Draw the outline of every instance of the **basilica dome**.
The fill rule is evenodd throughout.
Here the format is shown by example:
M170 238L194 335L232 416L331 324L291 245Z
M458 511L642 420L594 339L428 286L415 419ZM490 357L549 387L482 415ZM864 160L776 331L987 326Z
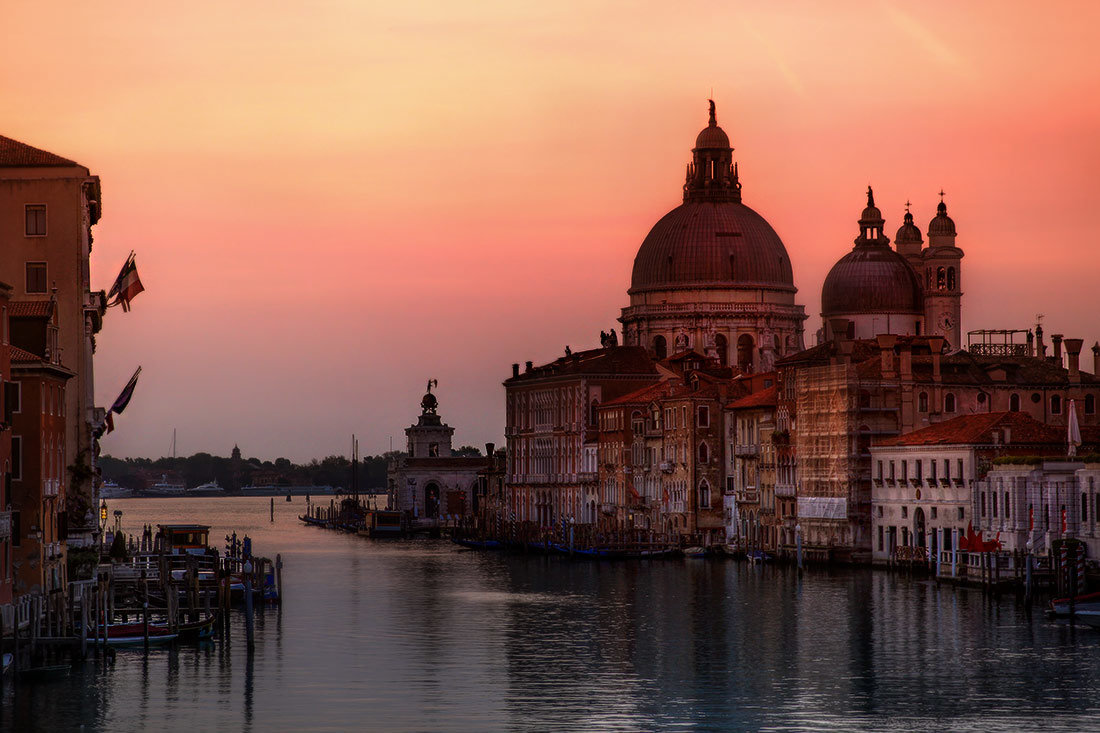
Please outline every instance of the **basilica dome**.
M634 262L630 294L673 289L776 290L795 292L791 263L781 239L764 218L741 202L741 185L727 134L717 125L715 109L711 102L709 124L698 135L684 186L684 203L659 220L642 243Z
M834 265L824 281L822 292L822 313L823 317L863 314L906 314L919 315L923 313L923 297L920 282L908 262L889 246L890 241L883 233L884 221L873 200L873 191L868 187L868 204L860 218L860 236L856 239L854 248Z
M660 219L642 243L634 262L630 292L691 288L716 289L768 289L794 292L792 265L780 237L762 216L738 201L713 202L689 200Z

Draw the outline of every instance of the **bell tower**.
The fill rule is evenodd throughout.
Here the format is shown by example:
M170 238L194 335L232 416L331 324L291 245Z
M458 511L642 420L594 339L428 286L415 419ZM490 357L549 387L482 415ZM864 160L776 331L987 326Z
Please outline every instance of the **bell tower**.
M955 245L957 232L954 221L948 215L942 189L936 215L930 222L928 232L928 247L922 252L924 299L926 314L926 332L930 335L943 336L953 348L960 348L962 344L961 311L961 260L965 253Z

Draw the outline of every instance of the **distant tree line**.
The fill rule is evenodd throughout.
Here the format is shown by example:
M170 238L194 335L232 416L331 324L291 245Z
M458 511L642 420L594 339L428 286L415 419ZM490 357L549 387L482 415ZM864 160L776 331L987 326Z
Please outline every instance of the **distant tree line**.
M281 456L270 462L254 458L233 459L202 452L188 457L136 458L120 459L105 455L99 458L98 463L103 479L112 481L131 490L142 491L161 480L162 475L182 480L188 488L214 481L229 491L253 485L351 487L351 461L347 457L334 455L304 464L296 464ZM389 459L405 455L397 450L380 455L361 457L358 468L358 482L361 490L385 490ZM477 457L482 452L473 446L463 446L453 452L455 456Z

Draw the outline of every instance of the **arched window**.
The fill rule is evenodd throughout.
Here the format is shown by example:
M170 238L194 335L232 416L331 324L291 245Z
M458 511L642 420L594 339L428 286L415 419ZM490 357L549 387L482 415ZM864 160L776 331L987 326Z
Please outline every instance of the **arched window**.
M722 334L717 334L715 337L715 347L717 354L718 361L721 366L728 366L728 339Z
M665 337L660 334L653 339L653 350L656 358L659 360L663 359L667 357L667 343Z
M871 395L869 391L865 390L860 390L858 395L859 399L859 404L860 408L871 408Z
M1062 413L1062 400L1061 396L1056 394L1051 397L1050 404L1051 414L1058 415Z
M1020 396L1014 393L1010 397L1010 411L1016 412L1020 411Z
M699 458L700 463L707 463L709 460L709 449L706 443L702 442L699 446L698 452Z
M737 345L737 365L742 372L751 372L753 364L753 358L754 342L752 336L748 334L743 334L738 338Z
M598 413L597 409L599 405L599 399L594 398L591 403L590 409L589 422L589 427L595 427L597 424Z
M1085 396L1084 407L1085 414L1095 414L1096 410L1096 398L1094 394L1089 394Z
M921 412L928 412L928 395L925 391L918 394L918 410Z
M699 487L698 505L702 508L710 508L710 489L709 484L704 478Z
M936 288L939 290L944 290L946 287L946 268L942 267L937 268L936 275Z
M956 271L954 267L949 267L947 271L947 290L956 290Z
M956 410L956 399L954 393L947 393L944 397L944 413L954 413Z

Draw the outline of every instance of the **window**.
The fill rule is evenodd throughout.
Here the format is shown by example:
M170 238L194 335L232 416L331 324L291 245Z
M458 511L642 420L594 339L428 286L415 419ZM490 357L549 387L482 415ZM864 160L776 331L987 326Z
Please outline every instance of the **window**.
M698 427L703 428L709 428L709 407L704 405L698 407Z
M964 508L960 506L957 510L958 519L961 521L964 519Z
M659 335L655 337L653 344L653 350L656 358L659 360L665 359L667 355L667 342L664 336Z
M1062 410L1062 401L1060 395L1052 395L1050 402L1050 408L1052 414L1057 415L1061 414Z
M947 290L954 290L956 287L956 271L954 267L949 267L947 273Z
M1083 523L1088 521L1088 493L1081 493L1081 522Z
M907 506L902 506L901 509L901 515L903 519L908 517L908 515Z
M26 236L45 236L47 232L46 227L46 205L42 204L27 204L25 207L25 232Z
M918 459L915 463L916 479L919 482L923 480L923 461Z
M1092 394L1085 395L1084 406L1085 414L1095 414L1096 410L1096 397Z
M937 507L932 507L931 510L931 518L933 519L937 519L938 517L938 511Z
M1002 504L1003 517L1006 519L1010 519L1010 509L1009 492L1005 491L1003 497L1003 506Z
M963 459L957 459L957 472L956 481L960 483L964 482L964 472Z
M909 477L908 468L908 460L901 460L901 476L903 481L907 481Z
M1020 411L1020 396L1017 394L1012 394L1010 397L1010 411L1016 412Z
M709 484L704 479L699 488L699 506L703 508L710 508L710 491Z
M26 262L26 291L28 294L33 293L47 293L47 266L45 262Z
M894 482L895 479L895 463L892 459L889 463L889 479Z
M709 460L709 450L707 445L705 442L699 444L699 459L700 463L707 463Z
M954 413L956 410L956 399L954 393L947 393L944 397L944 413Z
M883 461L878 459L877 464L877 473L880 480L884 478L883 471Z
M991 493L991 505L992 515L995 519L998 515L998 495L995 491Z
M925 392L921 392L918 397L918 410L921 412L928 412L928 394Z
M984 518L986 515L986 493L981 491L980 498L980 517Z
M11 473L13 480L22 480L22 438L19 436L12 436L11 440L12 448L12 469Z
M882 552L884 549L884 527L880 525L878 528L878 551Z

